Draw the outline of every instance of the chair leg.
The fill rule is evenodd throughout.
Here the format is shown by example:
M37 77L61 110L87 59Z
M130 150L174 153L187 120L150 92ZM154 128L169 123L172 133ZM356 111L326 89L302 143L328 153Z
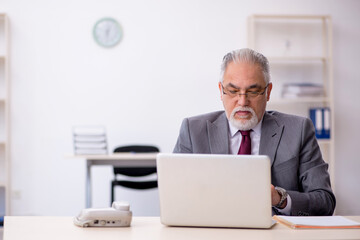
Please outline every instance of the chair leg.
M114 191L115 185L112 181L111 188L111 200L110 207L114 201Z

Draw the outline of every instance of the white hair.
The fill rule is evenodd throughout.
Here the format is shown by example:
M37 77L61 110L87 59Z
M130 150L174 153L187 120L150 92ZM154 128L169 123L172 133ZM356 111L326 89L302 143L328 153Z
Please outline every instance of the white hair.
M237 63L244 62L250 63L257 64L261 67L264 77L265 83L269 84L270 80L270 76L269 63L267 58L263 55L251 49L247 48L242 48L244 49L240 49L232 51L228 53L224 56L223 61L221 65L221 72L220 81L223 82L224 74L227 67L229 63L233 62Z
M245 107L239 106L235 108L234 108L230 115L230 124L237 129L244 131L252 129L258 124L259 120L254 110L250 107ZM237 111L248 111L251 113L251 117L249 120L243 119L236 119L235 116Z

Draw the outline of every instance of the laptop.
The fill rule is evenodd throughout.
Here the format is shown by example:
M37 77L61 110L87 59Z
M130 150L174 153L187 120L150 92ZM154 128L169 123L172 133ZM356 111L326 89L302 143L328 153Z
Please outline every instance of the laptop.
M203 154L171 154L161 153L157 155L157 168L160 206L160 216L162 224L172 226L217 227L242 228L269 228L273 225L271 205L271 191L270 187L271 181L270 164L270 160L267 156L259 155L225 155Z

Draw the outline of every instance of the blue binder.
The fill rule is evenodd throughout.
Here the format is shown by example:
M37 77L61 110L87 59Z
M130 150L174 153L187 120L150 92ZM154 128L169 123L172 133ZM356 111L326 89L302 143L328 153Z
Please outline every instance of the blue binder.
M331 127L330 120L330 109L326 107L324 108L311 108L310 111L310 118L314 124L316 137L319 139L330 139L330 130L331 132L330 125Z

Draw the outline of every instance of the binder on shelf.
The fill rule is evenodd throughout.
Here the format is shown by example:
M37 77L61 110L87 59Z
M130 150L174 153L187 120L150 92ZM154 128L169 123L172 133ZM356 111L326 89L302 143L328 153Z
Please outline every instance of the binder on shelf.
M331 127L330 120L330 109L326 107L324 108L311 108L310 111L310 118L312 121L314 125L315 129L315 134L318 139L330 139L330 130L331 132L330 125Z
M285 98L290 98L309 97L322 97L324 94L324 90L323 85L319 84L311 83L288 83L283 85L282 92L282 97Z
M328 108L327 108L323 109L324 124L323 133L324 138L328 138L329 140L330 136L330 109Z

